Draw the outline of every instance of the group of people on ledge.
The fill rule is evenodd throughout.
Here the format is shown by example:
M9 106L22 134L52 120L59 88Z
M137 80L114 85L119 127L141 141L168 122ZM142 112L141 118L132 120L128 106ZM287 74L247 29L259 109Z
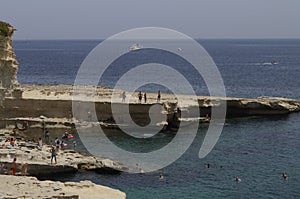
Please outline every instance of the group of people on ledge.
M141 103L144 97L144 103L147 103L147 95L146 91L143 95L141 91L139 91L138 94L138 99L139 103ZM125 102L126 100L126 93L124 90L122 94L121 93L122 102ZM157 102L160 102L161 98L161 93L159 89L157 96Z

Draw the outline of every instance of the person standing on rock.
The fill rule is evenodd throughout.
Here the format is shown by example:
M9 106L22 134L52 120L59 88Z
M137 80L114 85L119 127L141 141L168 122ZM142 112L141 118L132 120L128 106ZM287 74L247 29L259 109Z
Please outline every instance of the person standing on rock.
M76 149L77 143L76 141L73 141L73 145L74 151Z
M48 129L46 129L45 134L46 145L47 144L49 144L49 133Z
M18 130L19 128L17 122L15 122L15 128L14 129Z
M88 111L87 115L88 113L88 122L91 122L92 120L92 116L91 111Z
M44 120L42 120L41 125L43 132L45 131L46 124Z
M126 95L125 90L122 94L122 102L125 102L126 98Z
M17 167L16 158L14 158L12 163L11 174L14 175L16 174Z
M142 99L142 94L140 90L138 94L139 103L141 103Z
M157 102L160 102L161 96L160 90L158 91Z
M144 103L147 103L147 95L145 91L144 96Z
M57 164L56 154L57 156L56 151L54 146L52 146L51 151L51 164L53 164L53 158L55 160L55 164Z
M61 144L61 142L58 138L57 136L55 140L56 149L58 152Z

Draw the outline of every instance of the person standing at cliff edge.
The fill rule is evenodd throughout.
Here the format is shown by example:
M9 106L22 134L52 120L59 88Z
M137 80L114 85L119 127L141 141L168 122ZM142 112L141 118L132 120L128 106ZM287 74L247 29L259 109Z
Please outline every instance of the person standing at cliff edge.
M147 95L145 91L144 96L144 103L148 102L147 101Z
M125 102L126 98L126 95L125 90L122 94L122 102Z
M160 90L158 91L157 102L160 102L161 96Z
M141 103L142 99L142 95L141 91L139 91L138 96L139 103Z

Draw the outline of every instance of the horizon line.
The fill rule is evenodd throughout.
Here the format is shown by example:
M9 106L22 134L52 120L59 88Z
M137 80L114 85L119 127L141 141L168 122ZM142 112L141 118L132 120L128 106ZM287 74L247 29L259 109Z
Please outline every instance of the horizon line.
M102 41L106 39L92 38L73 38L69 39L65 38L43 38L37 39L31 38L27 39L23 38L16 38L18 39L13 39L13 41L76 41ZM300 40L300 36L299 38L284 38L286 37L279 38L281 37L275 38L248 38L244 37L246 38L192 38L195 40Z

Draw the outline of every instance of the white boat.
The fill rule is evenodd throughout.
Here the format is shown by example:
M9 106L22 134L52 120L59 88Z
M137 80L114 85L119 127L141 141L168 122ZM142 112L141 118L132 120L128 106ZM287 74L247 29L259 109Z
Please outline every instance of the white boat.
M280 63L276 61L272 61L271 64L274 65L278 65Z
M280 63L276 61L271 61L273 62L266 62L262 64L265 65L271 65L269 66L274 65L278 65Z
M138 50L142 48L139 44L136 43L134 44L133 45L129 47L129 51L133 51Z

